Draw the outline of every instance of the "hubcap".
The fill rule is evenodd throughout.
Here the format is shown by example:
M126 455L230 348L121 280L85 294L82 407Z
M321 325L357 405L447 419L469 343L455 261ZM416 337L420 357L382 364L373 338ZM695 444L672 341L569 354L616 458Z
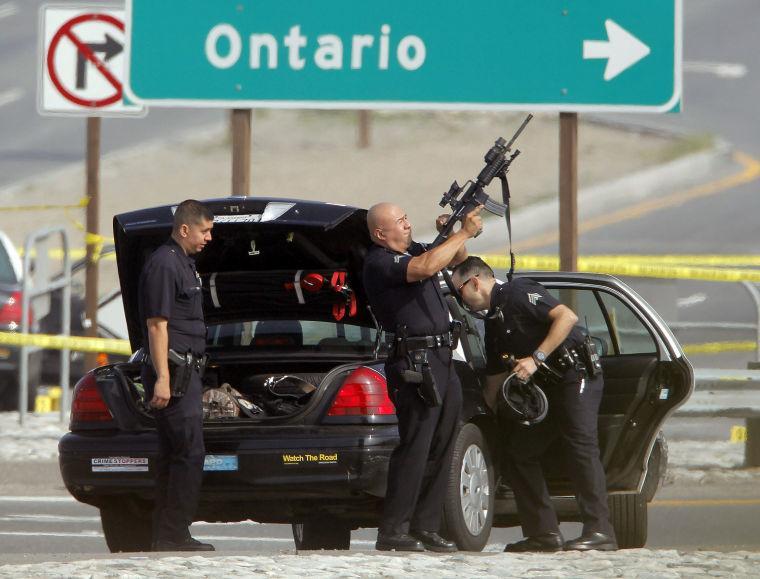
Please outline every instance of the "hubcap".
M477 445L473 444L466 449L463 457L460 478L460 499L463 517L469 531L472 535L479 535L484 528L488 515L490 492L488 467L483 453Z

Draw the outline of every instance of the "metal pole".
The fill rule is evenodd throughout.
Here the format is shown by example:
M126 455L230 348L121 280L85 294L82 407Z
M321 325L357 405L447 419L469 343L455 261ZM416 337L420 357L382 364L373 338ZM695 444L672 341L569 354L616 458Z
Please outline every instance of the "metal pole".
M87 254L85 289L85 315L90 324L86 328L86 335L90 337L98 337L97 326L99 251L102 244L99 234L99 173L101 122L100 117L88 117L87 122L86 182L86 195L88 202L86 210L86 228L85 239ZM85 368L90 369L97 365L97 353L85 353Z
M69 239L66 230L61 228L60 232L63 249L63 272L62 305L61 334L66 337L70 337L71 317L71 300L72 270ZM61 390L60 409L60 422L66 422L70 405L70 394L69 390L70 382L70 352L69 348L63 348L60 352L60 376L59 381Z
M559 208L559 238L560 270L565 271L577 271L578 241L578 217L577 196L578 174L578 113L560 113Z
M760 291L755 284L747 281L741 281L742 285L747 289L755 304L757 315L757 323L755 327L756 331L756 360L760 363Z
M232 196L249 196L251 188L251 133L252 113L251 109L234 109L231 114L232 136Z
M358 110L358 147L363 149L370 147L370 111L366 110Z
M32 234L26 237L24 252L22 295L22 316L20 328L22 334L28 334L30 330L29 323L29 314L30 310L32 286L31 273L32 248L35 238ZM22 346L20 350L20 364L19 373L18 396L19 425L24 425L27 411L28 397L29 357L29 346Z

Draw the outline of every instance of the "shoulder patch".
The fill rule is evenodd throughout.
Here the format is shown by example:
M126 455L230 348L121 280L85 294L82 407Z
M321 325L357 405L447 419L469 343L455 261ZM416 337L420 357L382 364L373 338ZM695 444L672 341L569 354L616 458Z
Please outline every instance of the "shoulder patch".
M537 305L537 302L541 299L541 295L537 293L528 293L527 295L528 299L533 306Z

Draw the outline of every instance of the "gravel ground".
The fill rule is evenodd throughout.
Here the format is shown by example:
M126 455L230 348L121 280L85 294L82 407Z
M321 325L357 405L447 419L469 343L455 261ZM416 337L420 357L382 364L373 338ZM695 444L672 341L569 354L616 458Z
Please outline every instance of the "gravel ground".
M380 555L376 553L358 553L350 555L300 554L277 554L262 556L206 557L135 557L106 560L90 560L49 564L11 565L0 566L0 577L57 577L80 578L123 577L239 577L259 575L273 577L329 577L352 578L393 577L445 578L480 577L585 577L669 578L702 576L725 577L756 577L760 563L760 554L747 552L726 553L639 549L605 553L601 552L515 555L511 554L397 555Z

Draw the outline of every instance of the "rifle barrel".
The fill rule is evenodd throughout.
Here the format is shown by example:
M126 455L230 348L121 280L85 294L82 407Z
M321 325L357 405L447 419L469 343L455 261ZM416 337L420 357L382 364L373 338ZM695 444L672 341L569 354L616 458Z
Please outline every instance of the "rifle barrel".
M517 139L523 131L527 125L533 117L532 113L528 115L515 133L507 144L506 146L506 150L510 150L512 145Z

